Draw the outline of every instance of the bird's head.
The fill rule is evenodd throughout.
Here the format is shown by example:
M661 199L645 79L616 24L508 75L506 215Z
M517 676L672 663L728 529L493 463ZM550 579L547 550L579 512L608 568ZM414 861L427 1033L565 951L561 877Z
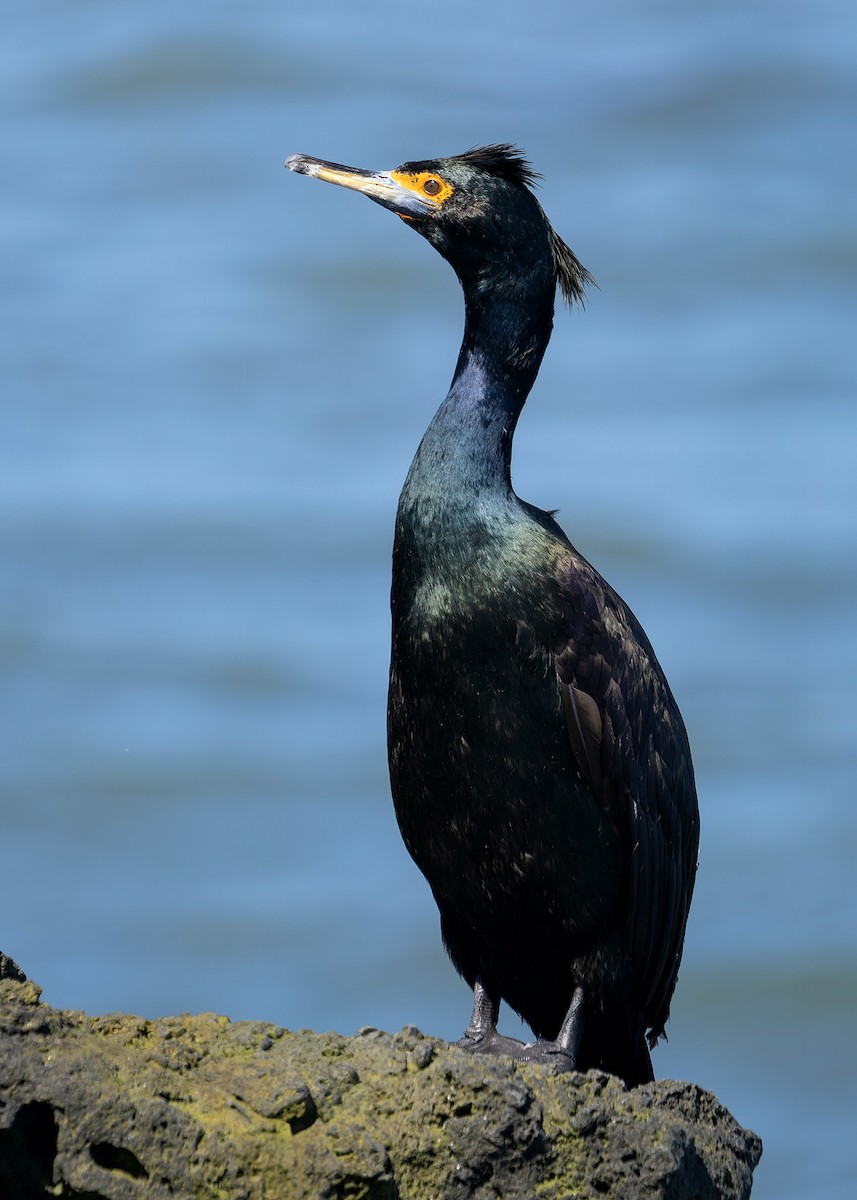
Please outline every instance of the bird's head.
M514 285L516 278L541 273L560 288L567 301L583 301L585 284L595 282L551 226L531 189L538 177L519 150L508 144L484 146L453 157L406 163L386 173L356 169L299 154L289 156L285 165L291 170L356 190L397 214L425 238L450 262L467 290L495 287L501 277Z

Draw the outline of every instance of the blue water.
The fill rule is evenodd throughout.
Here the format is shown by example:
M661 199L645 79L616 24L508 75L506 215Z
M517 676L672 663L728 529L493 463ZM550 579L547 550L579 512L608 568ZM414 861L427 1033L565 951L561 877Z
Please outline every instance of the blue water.
M692 734L703 817L700 873L668 1044L656 1051L655 1071L706 1085L766 1141L754 1195L764 1200L855 1195L857 932L854 678L857 673L857 430L855 350L857 11L851 3L559 3L316 4L298 16L270 0L238 5L34 1L5 15L0 82L0 363L0 602L2 947L63 1007L160 1013L206 1009L319 1029L416 1023L432 1034L457 1036L469 1012L468 996L441 952L432 897L401 845L389 803L384 743L389 547L397 492L422 431L449 382L461 332L461 297L450 269L401 223L357 196L282 172L289 151L381 168L498 139L522 143L545 178L540 197L554 224L601 283L584 312L558 313L555 336L516 441L514 484L525 499L559 510L565 529L639 613L664 663Z

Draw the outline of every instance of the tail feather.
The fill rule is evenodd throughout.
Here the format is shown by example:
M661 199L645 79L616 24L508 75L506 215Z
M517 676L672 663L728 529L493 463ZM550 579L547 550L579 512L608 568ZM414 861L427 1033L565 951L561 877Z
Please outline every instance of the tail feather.
M578 1069L583 1070L596 1069L621 1077L629 1088L653 1081L654 1077L651 1058L642 1027L629 1029L626 1012L587 1014L578 1057Z

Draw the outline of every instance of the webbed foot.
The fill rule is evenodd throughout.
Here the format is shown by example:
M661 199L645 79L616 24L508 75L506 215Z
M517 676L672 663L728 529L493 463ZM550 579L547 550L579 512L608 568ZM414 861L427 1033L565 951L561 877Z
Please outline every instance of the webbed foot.
M499 1034L496 1029L489 1033L475 1033L468 1029L462 1037L452 1044L459 1048L471 1053L480 1054L501 1054L520 1059L527 1048L523 1042Z
M536 1063L549 1068L556 1073L562 1073L577 1070L575 1057L557 1041L537 1041L521 1046L520 1052L514 1056L520 1061Z

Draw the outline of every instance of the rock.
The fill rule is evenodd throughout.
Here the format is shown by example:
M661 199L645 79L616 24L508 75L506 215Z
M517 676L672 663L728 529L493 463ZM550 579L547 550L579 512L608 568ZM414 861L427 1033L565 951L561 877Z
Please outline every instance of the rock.
M499 1058L474 1058L409 1026L394 1036L370 1028L349 1039L332 1033L291 1032L263 1022L234 1022L211 1013L147 1020L123 1014L92 1017L43 1005L36 985L5 969L0 984L0 1195L5 1200L168 1200L339 1200L533 1199L597 1198L695 1200L748 1197L762 1146L757 1136L741 1128L712 1095L689 1083L661 1082L628 1091L618 1079L597 1073L562 1075Z
M0 951L0 980L8 978L22 982L26 982L26 976L17 964L10 958Z

